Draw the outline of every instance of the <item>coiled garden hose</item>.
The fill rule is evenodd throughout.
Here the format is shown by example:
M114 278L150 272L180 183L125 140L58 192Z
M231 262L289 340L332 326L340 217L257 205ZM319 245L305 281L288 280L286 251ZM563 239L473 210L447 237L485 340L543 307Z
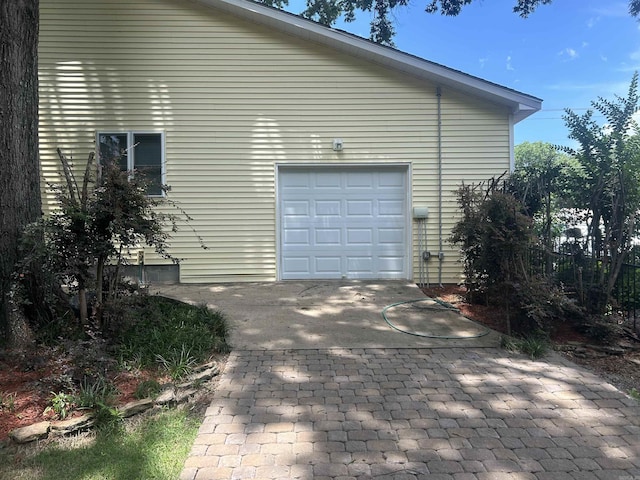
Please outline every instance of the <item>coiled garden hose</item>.
M384 307L381 313L386 323L392 328L402 333L420 337L451 340L480 338L490 333L490 329L466 317L463 317L469 321L484 328L484 331L477 334L471 335L456 336L450 335L433 335L417 332L405 330L399 327L389 320L386 314L387 311L393 308L401 305L422 302L428 300L432 300L437 303L440 307L425 308L425 310L441 311L442 309L455 311L459 313L459 309L448 303L438 299L422 298L423 299L418 299L399 302Z

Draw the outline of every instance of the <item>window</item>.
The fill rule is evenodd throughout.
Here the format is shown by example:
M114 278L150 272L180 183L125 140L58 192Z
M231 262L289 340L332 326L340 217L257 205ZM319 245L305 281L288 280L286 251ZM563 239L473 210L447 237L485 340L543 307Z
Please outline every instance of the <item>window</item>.
M98 148L99 161L101 165L111 160L116 161L122 171L137 172L142 174L148 183L147 194L151 196L160 196L164 194L162 186L164 185L164 133L136 132L128 132L98 133Z

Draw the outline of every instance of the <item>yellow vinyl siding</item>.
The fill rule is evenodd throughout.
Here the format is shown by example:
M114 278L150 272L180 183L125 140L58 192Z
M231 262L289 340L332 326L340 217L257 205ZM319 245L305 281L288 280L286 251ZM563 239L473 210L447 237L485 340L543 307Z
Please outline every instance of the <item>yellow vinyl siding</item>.
M95 146L95 131L154 130L166 132L166 181L171 187L170 197L193 218L191 225L209 249L201 249L191 228L184 225L171 241L171 253L181 260L182 282L275 280L276 276L276 163L410 163L412 175L412 203L429 206L429 250L437 252L437 143L436 86L335 51L190 2L164 0L41 0L40 78L41 98L41 154L44 179L55 181L58 170L54 147L59 146L81 166ZM460 269L456 252L446 239L457 216L454 191L462 181L484 180L505 171L509 165L509 122L506 110L442 88L443 233L446 258L443 270L443 283L458 282ZM344 139L344 152L336 153L330 147L335 136ZM414 276L418 270L414 231ZM437 261L430 262L432 277L437 271ZM163 263L147 254L146 263Z

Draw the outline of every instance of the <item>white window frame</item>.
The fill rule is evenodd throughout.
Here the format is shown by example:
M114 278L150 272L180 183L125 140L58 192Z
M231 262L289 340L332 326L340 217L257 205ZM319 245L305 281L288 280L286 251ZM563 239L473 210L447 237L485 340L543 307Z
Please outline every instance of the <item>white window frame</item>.
M98 159L98 163L100 163L100 135L127 135L127 170L132 177L135 169L135 148L131 148L134 146L134 136L138 134L155 134L160 135L161 151L161 185L166 185L166 171L165 132L156 130L123 130L119 128L113 129L103 129L96 132L96 155ZM164 197L166 194L164 189L161 194L148 194L149 197Z

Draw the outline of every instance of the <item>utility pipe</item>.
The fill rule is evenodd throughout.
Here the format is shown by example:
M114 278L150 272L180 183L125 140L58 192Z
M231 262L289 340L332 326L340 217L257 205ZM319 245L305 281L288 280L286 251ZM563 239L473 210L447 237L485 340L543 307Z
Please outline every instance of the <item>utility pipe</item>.
M442 271L444 256L443 248L442 225L443 221L442 206L443 185L442 174L442 131L441 92L439 85L436 89L437 103L437 116L438 158L438 239L439 243L438 258L439 263L438 276L438 282L440 287L442 287Z

